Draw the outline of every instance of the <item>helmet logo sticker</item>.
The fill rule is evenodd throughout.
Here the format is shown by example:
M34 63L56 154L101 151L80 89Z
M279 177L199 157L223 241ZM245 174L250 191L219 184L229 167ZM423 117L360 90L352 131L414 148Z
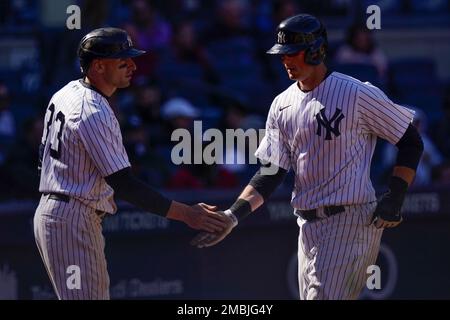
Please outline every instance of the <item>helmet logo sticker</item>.
M286 35L283 31L279 31L278 34L277 42L280 44L282 44L286 43Z

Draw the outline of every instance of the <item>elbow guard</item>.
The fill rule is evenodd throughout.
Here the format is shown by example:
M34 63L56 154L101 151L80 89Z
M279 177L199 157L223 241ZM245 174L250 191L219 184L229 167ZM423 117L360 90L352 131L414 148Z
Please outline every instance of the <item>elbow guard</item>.
M424 148L422 139L419 133L415 127L410 124L405 133L396 145L399 149L396 162L396 166L402 166L407 167L416 171L418 165Z

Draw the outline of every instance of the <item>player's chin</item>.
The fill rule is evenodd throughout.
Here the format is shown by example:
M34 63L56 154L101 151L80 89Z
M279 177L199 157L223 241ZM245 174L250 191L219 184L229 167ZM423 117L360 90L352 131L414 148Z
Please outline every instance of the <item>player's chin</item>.
M297 80L295 76L290 74L288 74L289 79L292 80Z
M129 86L130 86L131 82L131 77L129 78L127 78L122 81L121 82L118 87L119 88L125 88Z
M289 78L289 79L293 80L297 80L297 75L295 73L288 71L287 70L287 74Z

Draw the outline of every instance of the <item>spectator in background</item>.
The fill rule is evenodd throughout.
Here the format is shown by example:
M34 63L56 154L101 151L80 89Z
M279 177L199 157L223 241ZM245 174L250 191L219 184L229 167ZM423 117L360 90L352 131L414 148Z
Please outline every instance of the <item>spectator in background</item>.
M10 138L12 139L15 135L16 131L14 118L12 112L8 109L10 109L10 100L9 91L6 85L0 83L0 138Z
M247 112L245 108L242 104L237 101L231 101L226 104L225 109L225 113L220 127L224 137L227 129L243 129L243 125L247 116ZM244 150L240 150L235 144L231 149L227 144L225 147L225 157L224 164L220 165L227 170L238 174L244 172L248 167L246 159L246 151L248 150L247 145Z
M406 106L417 111L414 117L413 124L418 130L422 138L424 146L423 154L417 169L415 178L411 186L418 187L428 186L433 182L436 172L440 167L444 160L441 154L433 142L427 134L427 119L425 114L422 110L413 108ZM383 164L387 175L389 175L395 163L397 154L397 148L390 144L386 144L384 148L383 157Z
M199 43L197 31L192 20L187 20L183 19L174 25L174 29L171 45L161 54L161 58L157 68L157 74L159 78L161 89L166 96L182 96L188 99L197 105L208 105L210 97L214 91L209 89L219 82L219 78L210 60L210 56L207 52L203 45Z
M209 165L204 163L203 158L201 164L195 164L194 159L195 145L199 143L203 145L203 141L194 141L196 137L193 132L194 124L194 120L200 117L200 112L188 101L182 98L172 98L163 105L162 112L164 118L168 120L169 135L176 129L187 129L191 134L191 142L190 163L181 164L176 168L166 185L168 189L193 189L216 188L232 188L238 186L238 179L230 172L224 168L220 167L216 164ZM175 144L179 144L178 140Z
M356 63L371 64L375 66L381 79L385 79L386 77L388 62L387 58L381 49L376 44L373 35L369 29L367 29L366 25L357 23L352 25L347 31L346 39L346 43L336 50L335 61L338 63Z
M11 14L10 1L0 1L0 12L3 14L0 14L0 27L3 27L7 23L11 16Z
M226 40L232 38L252 35L250 27L251 18L249 13L250 9L249 4L247 0L223 0L217 2L217 6L215 16L215 18L210 20L214 22L206 31L204 38L205 43L208 44L212 42Z
M10 110L10 102L9 91L5 84L0 83L0 166L6 158L10 146L14 142L16 133L16 129L14 117Z
M229 99L225 105L225 113L220 128L224 136L225 136L227 129L232 129L234 130L241 129L245 132L249 129L255 129L253 130L263 129L265 124L263 119L260 116L249 113L246 107L237 100ZM249 170L249 154L253 155L256 150L250 150L248 140L242 150L235 143L231 149L227 144L225 147L225 162L220 166L231 172L240 175L245 174L245 171Z
M133 164L132 169L133 173L139 178L153 186L159 187L163 187L169 176L169 169L165 160L156 153L152 147L150 147L150 140L154 137L149 132L148 128L142 121L140 117L136 115L129 116L123 128L124 136L123 134L124 145L130 158L130 162Z
M88 0L83 1L83 6L81 10L83 14L82 27L84 30L82 31L90 31L90 30L106 26L110 13L111 9L110 4L107 0L94 0L96 1Z
M131 2L132 18L132 22L124 26L134 42L134 45L148 51L163 49L169 44L171 36L171 24L163 18L157 8L147 0L134 0Z
M137 71L135 77L142 75L150 75L154 72L155 64L157 63L159 51L167 47L170 41L172 32L170 23L163 18L158 10L150 1L144 0L133 0L131 3L132 19L131 23L125 24L124 28L130 36L135 46L147 51L147 54L134 59L137 66Z
M38 19L38 1L30 0L2 0L0 3L0 26L3 24L10 27L23 26L35 26Z
M272 10L273 14L274 26L276 26L282 21L289 17L294 15L301 11L298 2L293 0L277 0L273 2Z
M272 34L276 27L280 22L286 18L295 14L302 11L299 6L298 2L294 0L262 0L260 1L253 2L253 10L255 18L255 23L259 32L260 32L267 37Z
M194 120L199 118L201 114L189 101L183 98L179 97L174 97L165 102L162 108L162 115L166 122L167 128L167 132L169 135L169 139L166 141L170 141L170 136L172 132L177 129L185 129L192 133L194 126Z
M148 129L147 131L150 138L149 144L153 147L159 145L168 143L166 130L163 123L163 119L161 114L162 94L160 87L155 82L149 81L144 81L135 86L133 93L133 109L129 115L136 114Z
M189 64L187 63L197 64L203 73L203 79L212 82L217 82L217 77L211 63L210 58L207 54L206 49L198 42L198 35L192 20L182 20L174 26L174 31L171 46L169 52L169 58L166 57L166 63L179 64Z
M167 188L172 190L181 189L226 189L239 187L239 179L232 173L221 166L214 164L209 165L204 163L198 164L182 165L181 168L176 171L169 180L167 184Z
M437 144L438 147L443 154L445 158L450 160L450 84L446 89L443 97L442 110L443 115L432 132L434 140Z
M41 115L36 117L29 119L24 123L23 133L23 137L13 145L4 165L6 176L5 183L8 187L7 193L14 198L39 198L40 194L38 190L39 183L38 164L38 151L44 126Z
M161 121L161 107L162 93L157 85L149 82L150 83L143 83L135 87L135 108L140 117L144 122L146 124L155 124Z
M439 149L442 153L444 158L444 162L439 166L436 173L437 177L436 185L440 185L448 187L450 184L450 84L446 89L443 97L442 110L443 115L435 127L432 131L433 137Z
M202 182L194 174L192 164L194 161L194 144L199 142L194 141L194 120L200 117L200 113L187 99L176 97L165 102L162 108L162 115L165 120L167 137L165 141L171 141L170 137L173 131L179 129L184 129L190 132L191 136L191 149L189 161L190 163L178 165L167 182L166 187L170 189L177 189L186 188L197 189L202 187ZM171 156L171 150L178 142L176 141L171 144L170 150L166 153L166 157ZM166 161L172 161L168 157Z

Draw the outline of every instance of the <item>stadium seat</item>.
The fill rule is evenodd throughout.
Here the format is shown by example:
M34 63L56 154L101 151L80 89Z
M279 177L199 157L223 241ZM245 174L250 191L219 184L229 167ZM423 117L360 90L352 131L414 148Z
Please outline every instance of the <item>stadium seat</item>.
M435 0L431 1L415 0L411 0L411 8L414 13L419 13L421 14L425 12L434 13L438 13L449 9L449 4L447 0Z
M405 58L394 61L390 65L390 84L395 94L400 96L419 91L426 94L439 94L440 87L438 77L437 79L435 62L431 58L427 58Z
M246 54L253 55L255 50L255 46L252 38L245 36L239 37L232 37L232 38L214 41L208 44L207 49L210 55L216 59L220 59L223 57L235 57L240 54Z
M395 73L407 73L422 74L435 75L435 63L432 58L424 57L417 57L415 58L404 58L398 59L390 63L390 67L391 71Z
M182 96L189 100L196 105L203 105L208 103L206 86L208 86L204 79L203 69L198 64L192 63L181 63L174 60L171 62L160 64L157 70L157 73L160 77L162 91L169 96Z
M402 9L402 1L396 0L365 0L364 3L365 4L364 8L366 8L371 5L375 5L379 6L382 13L383 14L399 14Z

